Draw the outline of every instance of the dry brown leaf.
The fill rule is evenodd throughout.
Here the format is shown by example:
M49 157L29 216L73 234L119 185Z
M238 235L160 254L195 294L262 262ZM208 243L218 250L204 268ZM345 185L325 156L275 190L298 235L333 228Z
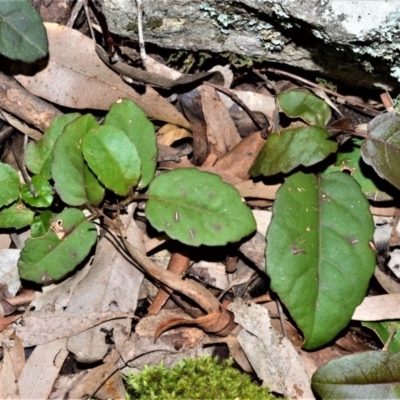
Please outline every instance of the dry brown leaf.
M252 180L248 180L237 183L233 186L238 190L242 197L247 198L255 198L273 200L275 199L277 191L281 185L279 184L271 185L267 185L262 182L255 182Z
M0 332L4 331L8 326L20 318L21 318L21 315L14 315L16 316L4 317L0 317Z
M236 95L251 111L256 112L260 112L267 117L268 121L272 124L274 118L274 114L276 109L275 97L255 92L249 91L235 90L231 90L232 94ZM235 104L232 99L223 93L218 93L221 98L227 109L229 109Z
M154 343L154 333L162 321L175 317L187 317L186 313L179 309L175 310L161 310L159 314L142 318L136 327L134 333L132 333L120 324L117 324L113 336L116 347L125 363L132 367L141 369L146 365L157 365L162 361L166 367L170 367L183 358L211 354L213 350L212 346L203 347L202 344L205 336L204 332L196 328L187 328L173 329L165 333Z
M235 321L244 328L238 335L238 340L257 375L270 390L280 393L291 398L304 399L315 399L311 389L310 380L306 372L303 364L296 350L287 338L283 337L272 327L268 311L262 307L256 304L248 304L239 299L235 299L227 308L234 313Z
M66 338L84 331L92 327L113 319L137 318L132 314L121 312L104 312L100 313L93 313L76 316L49 315L48 317L38 317L28 316L23 318L24 325L16 326L16 332L21 339L25 347L28 347L40 344L44 344L62 338Z
M18 384L21 399L45 399L49 398L51 392L56 379L68 353L66 349L66 339L60 339L44 345L36 346L26 363L22 371Z
M8 249L9 248L11 243L11 239L9 234L1 233L0 236L0 250L4 249Z
M113 311L119 311L133 314L136 310L140 287L143 280L143 274L136 268L121 254L121 250L114 245L107 237L103 237L99 242L93 262L87 275L74 289L66 314L70 316L78 316L91 313L99 313ZM116 321L110 321L73 336L69 338L67 344L68 350L74 353L79 361L88 363L103 359L109 348L105 340L106 334L100 330L112 330ZM134 242L136 247L144 251L144 245L140 233L132 216L134 210L132 206L129 213L120 217L127 223L126 231L130 238Z
M9 399L18 400L20 399L19 392L17 384L17 372L15 371L11 353L13 349L11 349L3 343L2 345L3 349L3 357L0 366L0 399Z
M265 272L265 248L266 246L265 237L258 232L257 232L248 240L239 246L239 251L255 264L261 271Z
M389 294L385 295L381 295L368 297L364 298L363 302L356 308L354 313L352 317L353 320L364 321L374 321L396 319L400 319L400 294Z
M14 371L15 371L15 375L17 379L18 379L22 371L25 364L25 354L22 341L21 340L15 332L9 338L13 340L13 347L10 353Z
M174 143L174 142L184 138L192 137L192 135L187 129L181 128L174 124L168 123L163 126L158 130L157 135L157 143L162 145L169 146Z
M252 210L254 216L256 221L257 227L257 231L263 235L263 236L267 236L266 235L267 230L272 218L272 211L266 210Z
M219 158L225 154L238 144L241 140L240 136L236 129L236 127L227 109L220 99L215 89L208 85L202 85L200 91L201 95L202 107L207 127L207 133L209 148L209 152L216 154Z
M383 272L376 266L374 274L375 278L377 279L379 283L386 292L390 294L396 293L400 294L400 284L393 279L392 278L392 277Z
M223 290L227 288L229 284L228 277L226 271L226 267L223 263L219 262L210 262L202 260L195 263L190 267L189 274L197 280L218 289Z
M265 141L258 131L247 136L242 140L238 144L219 159L214 166L215 169L229 174L243 180L250 178L249 170L254 163L259 152L264 145Z
M88 108L105 110L109 109L110 105L120 98L128 98L134 101L151 118L173 123L190 129L190 124L177 109L150 87L146 87L145 93L141 95L128 85L115 73L106 66L99 58L95 50L95 43L78 31L64 26L52 23L45 23L49 42L49 60L46 68L32 76L16 75L15 78L27 89L38 96L67 107L84 109Z
M106 359L104 364L90 370L79 383L68 392L68 398L75 399L81 399L94 396L97 398L104 399L104 398L121 399L125 399L125 391L122 382L121 373L119 372L116 364L120 356L116 350L112 350L111 354ZM108 386L110 383L110 393L108 393L108 397L103 397L105 390L100 391L100 396L97 395L99 386L100 387L104 385ZM114 373L117 375L116 381L111 380Z

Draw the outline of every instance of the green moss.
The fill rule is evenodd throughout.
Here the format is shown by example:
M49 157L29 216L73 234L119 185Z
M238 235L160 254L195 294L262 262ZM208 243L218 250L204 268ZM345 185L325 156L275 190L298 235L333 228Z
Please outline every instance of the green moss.
M127 398L131 400L135 399L148 400L152 399L173 400L201 399L238 400L262 400L276 399L266 388L261 387L251 381L249 376L241 373L232 367L232 359L221 362L216 358L206 356L195 359L184 359L172 369L165 368L162 363L157 367L146 367L138 374L132 374L126 377Z
M154 30L162 26L163 22L164 21L160 18L151 18L147 24L146 23L146 28L151 29L149 30Z

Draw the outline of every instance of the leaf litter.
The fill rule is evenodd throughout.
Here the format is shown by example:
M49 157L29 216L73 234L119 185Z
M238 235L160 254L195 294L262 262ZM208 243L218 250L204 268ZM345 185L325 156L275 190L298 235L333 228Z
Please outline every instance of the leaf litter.
M289 81L274 82L266 78L260 92L252 82L232 87L232 71L226 67L217 68L218 73L204 71L190 75L179 73L153 60L147 64L146 79L141 81L140 67L134 70L122 63L136 83L132 89L110 66L93 41L78 31L49 22L46 26L49 43L49 58L46 67L34 75L15 74L15 78L29 93L20 88L14 88L22 98L28 98L48 109L47 116L32 120L1 102L0 106L41 131L45 130L58 112L50 103L79 111L83 109L107 110L120 98L130 98L157 122L159 155L158 169L196 168L219 175L223 181L234 185L242 197L252 206L258 232L238 246L220 246L218 255L202 247L200 252L191 247L149 234L139 207L131 207L129 213L121 216L121 225L102 234L91 259L75 274L59 282L45 285L26 295L20 281L16 262L20 251L12 248L9 235L2 234L0 256L2 360L0 370L0 393L2 398L83 398L93 396L100 399L124 397L123 374L132 369L139 370L146 365L158 365L162 359L167 367L184 358L217 353L219 344L224 343L239 365L276 393L293 398L313 398L315 392L324 395L331 386L341 394L340 381L332 382L335 367L329 376L322 368L313 378L313 393L311 385L312 374L322 365L345 354L356 355L369 348L366 340L356 341L353 336L367 335L354 321L328 345L305 353L301 348L304 340L287 313L279 315L280 303L275 304L266 293L264 270L265 237L268 227L274 221L270 208L284 179L253 179L249 173L269 134L279 126L274 90L288 85ZM387 294L368 297L354 310L352 321L399 320L399 285L376 267L375 276ZM384 159L377 174L397 184L397 173L384 163L385 144L377 140L379 124L370 126L371 133L361 151L367 154L367 164L376 156ZM324 126L328 121L329 106L340 114L344 109L330 92L314 88L316 94L324 99L324 112L316 123ZM392 210L386 220L374 223L378 226L387 225L389 232L396 232L398 217ZM160 244L167 248L168 264L163 268L155 261ZM151 86L169 89L180 100L174 105ZM374 352L374 367L388 362L379 350ZM163 161L159 153L165 146L177 159ZM82 369L66 368L68 358L85 365ZM181 142L191 145L190 155L180 153ZM15 247L21 248L22 234L12 234ZM380 245L387 250L393 244L393 234ZM354 364L362 369L368 358L354 358ZM381 116L383 123L398 116ZM302 254L298 242L293 253ZM152 303L143 315L142 305ZM374 386L374 376L364 384ZM376 203L378 215L385 208ZM221 90L214 88L216 76ZM390 394L397 381L387 388ZM26 348L33 348L32 355L25 352ZM137 82L144 88L139 95ZM284 151L277 162L284 162ZM125 247L130 257L120 250ZM292 80L290 86L299 88ZM293 217L289 208L287 218ZM123 243L117 244L119 234ZM358 393L353 387L348 390Z

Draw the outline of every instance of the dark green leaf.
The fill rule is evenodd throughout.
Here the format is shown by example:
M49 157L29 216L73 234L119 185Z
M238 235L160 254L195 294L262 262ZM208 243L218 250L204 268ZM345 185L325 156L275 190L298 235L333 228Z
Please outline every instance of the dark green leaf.
M23 201L31 206L36 207L49 207L53 200L52 187L46 179L39 175L35 175L31 180L31 184L36 192L36 196L32 192L30 187L27 183L21 186L21 197Z
M75 113L71 114L66 114L56 118L52 121L49 127L44 134L42 139L37 142L30 142L26 148L25 157L26 165L31 172L38 175L42 175L48 181L51 177L51 165L54 147L57 139L62 133L65 126L79 117L80 113Z
M375 256L368 243L373 237L374 225L369 209L369 204L361 192L359 186L350 175L342 173L333 173L321 178L299 172L288 178L278 191L273 209L273 217L267 233L267 272L271 279L271 287L278 294L305 336L305 348L312 349L323 345L333 339L337 333L347 325L355 309L363 299L375 267Z
M111 126L106 125L94 129L87 133L83 140L83 154L90 167L106 187L119 195L124 195L128 194L130 188L136 186L140 178L140 160L135 145L131 142L126 134L118 129Z
M141 161L141 178L137 188L140 189L147 187L154 177L156 166L158 150L157 146L155 133L153 124L149 121L144 112L131 101L132 100L124 99L120 102L112 105L105 119L105 125L113 126L124 132L135 146Z
M368 199L376 201L384 201L391 200L392 196L384 190L392 192L394 188L376 174L373 168L366 164L361 157L361 152L360 147L363 141L358 139L348 140L344 145L345 149L341 150L337 155L336 162L325 170L324 175L329 173L341 171L349 173L359 184L363 193Z
M8 205L12 203L19 198L19 187L20 185L18 173L10 166L8 164L0 163L0 207Z
M368 125L368 130L369 134L361 148L363 158L365 162L373 167L378 174L380 176L388 181L398 189L400 189L400 171L399 164L400 142L400 116L396 113L385 113L374 118Z
M327 124L331 117L331 113L330 108L326 102L312 94L301 90L291 90L293 91L278 94L279 105L284 113L288 116L294 118L298 117L311 124L323 127Z
M26 207L23 203L19 201L7 207L0 208L0 228L12 228L19 229L29 225L32 223L34 216L34 212L30 209Z
M315 372L312 378L312 387L321 399L325 400L330 399L400 399L400 354L392 354L385 352L370 351L363 353L344 357L332 361L321 367Z
M257 176L261 174L265 176L269 176L281 173L287 173L300 165L307 166L313 165L323 160L330 154L336 151L338 146L336 141L330 140L331 136L327 130L323 128L315 126L303 126L285 129L280 132L275 132L270 135L257 157L255 162L250 171L253 176Z
M53 214L50 210L46 210L36 217L34 219L31 225L31 229L30 234L31 238L37 238L42 237L49 231L51 224L51 219L53 218Z
M248 235L254 231L256 226L252 212L242 200L237 190L224 182L218 175L199 171L193 168L183 168L158 175L150 185L149 192L149 200L146 206L146 214L151 224L160 231L164 231L172 238L192 246L207 245L224 245L228 242L235 242Z
M88 254L96 240L97 236L97 231L94 224L87 221L82 211L70 207L52 218L51 224L52 228L42 237L27 240L20 256L18 263L19 272L21 278L38 283L47 283L52 280L59 280L72 271L75 267L81 263Z
M29 0L10 1L4 0L0 2L0 53L11 59L20 60L27 62L33 62L41 58L45 57L48 51L48 44L46 32L39 13Z
M88 202L93 205L97 205L102 201L104 194L104 189L90 170L83 157L82 150L82 141L88 131L98 126L97 122L90 113L76 119L65 127L64 131L59 137L54 148L53 161L51 167L52 176L55 182L55 187L62 200L67 204L77 206L82 205Z

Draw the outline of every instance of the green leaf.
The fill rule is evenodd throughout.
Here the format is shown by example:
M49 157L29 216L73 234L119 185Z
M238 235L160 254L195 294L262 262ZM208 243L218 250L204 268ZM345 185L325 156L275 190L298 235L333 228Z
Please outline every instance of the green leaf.
M53 218L53 214L51 211L47 210L35 217L31 225L30 236L32 238L37 238L42 237L49 231L51 224L51 219Z
M377 175L374 169L362 160L360 147L364 140L356 139L351 139L346 141L337 154L336 162L325 170L323 174L325 175L334 172L342 171L350 174L359 184L363 193L368 199L376 201L383 201L392 200L394 195L399 196L399 193L394 193L395 188L386 181Z
M362 322L362 325L367 327L375 332L384 345L388 344L387 345L387 351L394 354L400 352L400 321L380 321L376 322L373 322Z
M299 172L288 178L278 191L273 208L273 217L266 238L268 244L266 250L267 272L271 279L271 288L278 294L305 336L304 348L311 349L320 347L334 338L336 334L348 324L355 309L363 299L375 267L375 256L368 243L373 238L374 224L369 211L369 204L361 192L359 186L350 175L342 173L333 173L321 178Z
M32 223L34 216L34 212L30 209L25 206L22 202L19 201L7 207L0 208L0 228L12 228L19 229L29 225Z
M36 197L32 192L28 184L21 185L21 197L24 202L31 206L36 207L49 207L53 200L52 187L46 179L39 175L35 175L31 180L31 183L36 192Z
M75 206L83 205L88 202L94 205L98 205L103 199L105 190L97 180L85 162L82 152L82 140L91 129L98 127L98 123L91 114L87 114L76 119L65 127L64 131L59 137L54 148L53 161L51 167L52 176L55 182L55 187L62 200L67 204Z
M398 189L400 189L400 171L399 164L400 142L400 116L396 113L385 113L374 118L368 125L368 130L369 134L361 148L363 158L365 162L373 167L378 174L380 176L388 181Z
M30 142L26 148L25 157L25 161L26 165L31 172L38 175L42 175L48 181L51 177L51 165L54 147L57 139L62 133L65 126L79 117L80 113L73 113L71 114L66 114L56 118L52 121L49 127L44 134L42 139L37 142Z
M46 32L39 13L29 0L7 1L0 1L0 53L11 59L19 60L31 63L46 56L48 49L48 42Z
M18 173L10 166L4 163L0 163L0 188L1 186L0 195L0 207L11 204L12 203L19 198L19 187L20 185Z
M124 99L119 103L112 104L105 120L105 125L113 126L124 132L135 146L141 161L141 179L136 189L141 189L147 187L153 179L155 174L158 150L157 146L155 133L153 124L148 119L143 111L130 100Z
M337 150L338 146L336 141L330 140L331 136L327 130L323 128L314 126L303 126L285 129L280 132L275 132L270 135L257 157L250 171L253 176L257 176L261 174L265 176L269 176L281 173L287 173L300 165L309 166L313 165L323 160L330 154Z
M364 353L347 356L329 362L317 370L312 377L312 387L321 399L400 399L400 354L395 355L385 352L369 351Z
M146 214L151 224L160 231L164 231L172 238L192 246L207 245L224 245L228 242L235 242L255 231L256 225L251 211L242 200L237 190L223 181L218 175L199 171L193 168L183 168L158 175L150 185L148 194L149 198L146 207Z
M114 127L105 125L92 130L86 134L83 140L83 154L90 167L106 187L119 195L124 195L128 194L130 188L136 186L140 178L140 160L135 146L129 139L125 133Z
M87 221L82 211L77 209L69 208L52 218L52 227L43 237L35 238L30 238L26 241L25 246L21 252L20 258L18 262L19 273L21 278L38 283L46 283L52 280L59 280L63 278L82 262L89 253L97 237L97 231L94 224Z
M331 113L330 108L326 102L312 94L301 90L291 90L293 91L278 94L278 98L279 104L283 112L288 116L292 118L296 118L298 117L311 124L323 127L327 124L331 117Z

